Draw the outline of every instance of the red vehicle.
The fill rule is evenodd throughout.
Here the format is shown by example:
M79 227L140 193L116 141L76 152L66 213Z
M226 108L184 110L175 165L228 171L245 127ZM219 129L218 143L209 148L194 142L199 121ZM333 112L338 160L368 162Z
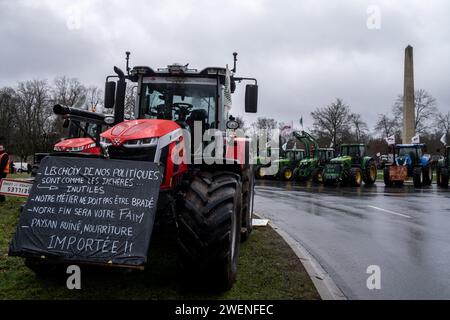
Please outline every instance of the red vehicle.
M248 237L252 229L252 219L254 188L253 166L250 162L250 140L246 137L234 140L228 133L238 128L237 122L230 118L231 96L237 83L246 80L255 81L254 85L246 85L245 112L257 112L257 87L255 79L235 77L236 56L233 70L215 67L198 70L175 64L162 69L153 69L149 67L135 67L126 75L115 66L118 82L107 80L105 90L105 108L114 108L114 117L108 117L103 120L116 124L100 136L102 156L115 159L156 162L163 166L163 181L160 188L156 216L156 221L175 221L179 265L186 279L200 279L220 289L230 289L236 279L240 242ZM124 103L127 81L137 85L137 99L134 114L138 120L124 121ZM202 138L208 129L216 129L216 136L223 140L223 152L216 151L209 157L197 152L198 148L203 149L207 144ZM75 110L55 105L54 113L72 116ZM184 161L174 161L174 155Z
M102 132L107 126L105 122L105 115L73 108L69 108L58 105L54 107L56 113L61 113L63 109L67 113L64 117L64 127L68 128L68 137L65 139L55 144L54 149L55 152L70 152L100 155L101 151L100 145L96 142ZM40 162L46 156L50 153L35 153L34 158L31 175L35 176L38 170Z

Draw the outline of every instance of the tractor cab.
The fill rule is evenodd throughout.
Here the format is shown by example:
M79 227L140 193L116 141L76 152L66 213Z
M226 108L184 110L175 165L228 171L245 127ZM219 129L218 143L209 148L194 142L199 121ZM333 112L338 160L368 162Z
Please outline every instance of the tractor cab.
M291 162L296 163L300 162L301 160L305 158L305 150L303 149L291 149L285 151L285 158Z
M430 156L425 154L426 150L426 144L399 144L394 146L394 156L392 164L386 165L383 171L385 186L391 186L393 185L402 186L404 182L409 177L413 178L414 187L419 187L431 185L433 176L433 171L431 167Z
M334 158L335 156L335 150L332 148L320 148L319 151L319 161L322 163L324 163Z
M414 166L421 165L422 163L426 163L429 159L429 157L425 156L424 153L426 150L426 144L400 144L395 146L395 152L394 154L395 158L394 160L396 165L402 165L407 166L411 171Z
M343 157L351 157L355 163L359 163L360 159L366 155L366 146L363 144L342 144L340 148L340 156Z
M341 157L342 156L364 156L366 153L366 147L362 144L342 144L340 148Z

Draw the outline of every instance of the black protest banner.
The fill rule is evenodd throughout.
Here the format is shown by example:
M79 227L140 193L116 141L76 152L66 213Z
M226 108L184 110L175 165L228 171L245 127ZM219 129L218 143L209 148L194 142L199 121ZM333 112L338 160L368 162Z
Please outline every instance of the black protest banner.
M27 256L40 256L80 262L104 263L133 266L139 266L145 264L154 221L162 175L157 164L149 162L103 159L60 157L47 157L42 160L40 168L20 217L16 232L10 246L10 255Z

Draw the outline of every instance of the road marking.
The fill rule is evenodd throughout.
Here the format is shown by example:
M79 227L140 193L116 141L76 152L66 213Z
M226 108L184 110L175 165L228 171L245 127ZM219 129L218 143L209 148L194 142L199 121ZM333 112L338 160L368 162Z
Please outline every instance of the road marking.
M378 210L395 215L407 218L412 218L411 216L403 214L388 210L374 206L370 205L368 205L368 207Z

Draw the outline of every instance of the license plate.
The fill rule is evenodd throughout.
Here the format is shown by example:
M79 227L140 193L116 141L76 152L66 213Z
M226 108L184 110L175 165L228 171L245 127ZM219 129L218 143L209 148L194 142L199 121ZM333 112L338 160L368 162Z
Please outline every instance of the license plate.
M27 197L29 196L30 190L34 182L21 180L7 179L1 179L0 182L0 194L8 196Z

